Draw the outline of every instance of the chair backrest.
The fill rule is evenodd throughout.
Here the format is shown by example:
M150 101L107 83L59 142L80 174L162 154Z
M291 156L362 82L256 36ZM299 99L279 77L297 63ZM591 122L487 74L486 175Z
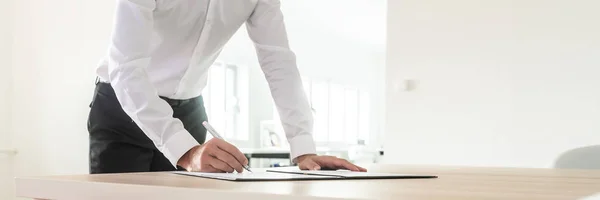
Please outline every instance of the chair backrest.
M590 146L573 149L568 151L564 153L556 160L554 168L567 169L600 169L600 145L596 145L594 146Z

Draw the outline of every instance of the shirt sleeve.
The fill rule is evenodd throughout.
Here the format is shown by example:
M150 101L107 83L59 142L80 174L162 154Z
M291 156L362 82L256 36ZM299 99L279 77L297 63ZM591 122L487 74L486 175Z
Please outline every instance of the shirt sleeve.
M302 84L301 78L297 67L295 54L290 49L279 0L259 0L253 13L247 21L247 29L249 36L253 42L259 58L259 63L264 73L267 80L277 109L280 116L282 125L291 148L291 158L295 163L295 158L301 155L317 153L312 135L313 123L313 116L305 93Z
M123 109L140 128L171 163L175 168L180 157L198 143L184 127L181 121L173 117L173 111L169 104L160 98L157 91L149 80L145 69L149 64L153 38L153 13L156 6L156 0L118 0L114 27L111 37L108 60L109 72L109 80Z

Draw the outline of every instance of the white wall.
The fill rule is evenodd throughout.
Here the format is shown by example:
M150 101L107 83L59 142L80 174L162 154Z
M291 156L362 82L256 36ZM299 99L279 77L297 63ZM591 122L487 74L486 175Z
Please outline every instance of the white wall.
M13 28L12 27L12 10L13 0L5 0L0 8L0 149L7 149L11 148L10 121L10 100L9 96L10 92L10 86L12 57L11 53ZM12 176L13 169L12 156L0 154L0 199L8 199L14 195L14 186Z
M13 31L12 22L12 0L7 2L4 6L0 7L0 79L0 137L7 137L9 122L9 115L7 111L10 102L8 98L8 94L10 93L10 85L12 57L12 35ZM0 148L6 148L10 141L8 140L0 140Z
M88 173L88 135L86 127L87 114L89 110L88 105L91 99L94 85L94 68L105 51L111 24L114 1L42 0L16 0L15 43L14 47L13 90L12 96L13 104L11 113L12 121L13 144L20 151L15 160L16 176L30 175L71 174Z
M537 167L551 167L555 159L562 153L573 148L600 143L600 66L600 29L598 25L600 2L593 0L558 1L536 0L501 0L487 1L465 0L450 1L438 0L406 0L402 1L389 1L388 32L387 98L385 162L396 163ZM415 90L408 92L394 91L393 85L404 79L413 79L418 82Z
M9 95L10 91L12 56L12 37L13 33L12 12L12 0L7 1L7 3L0 7L0 137L3 137L0 141L0 149L7 148L10 143L9 134L10 117L9 113L10 103Z

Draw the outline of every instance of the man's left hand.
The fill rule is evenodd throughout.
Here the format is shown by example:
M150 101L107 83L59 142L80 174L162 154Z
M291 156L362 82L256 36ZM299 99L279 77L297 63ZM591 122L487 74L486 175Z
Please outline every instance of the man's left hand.
M357 171L364 172L368 171L366 169L353 164L344 159L342 159L332 156L305 155L298 157L297 159L300 170L319 170L324 169L333 170L344 169L352 171Z

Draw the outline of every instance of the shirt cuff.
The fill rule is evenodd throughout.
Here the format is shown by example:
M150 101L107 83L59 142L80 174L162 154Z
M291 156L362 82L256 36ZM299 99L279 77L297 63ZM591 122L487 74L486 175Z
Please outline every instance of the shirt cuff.
M185 130L182 131L178 132L172 136L165 142L164 146L160 150L175 168L177 168L177 163L180 158L189 150L195 146L200 144L192 137L190 133Z
M297 157L308 154L316 154L316 146L314 141L312 135L308 134L309 135L299 135L289 140L291 150L290 157L293 163Z

